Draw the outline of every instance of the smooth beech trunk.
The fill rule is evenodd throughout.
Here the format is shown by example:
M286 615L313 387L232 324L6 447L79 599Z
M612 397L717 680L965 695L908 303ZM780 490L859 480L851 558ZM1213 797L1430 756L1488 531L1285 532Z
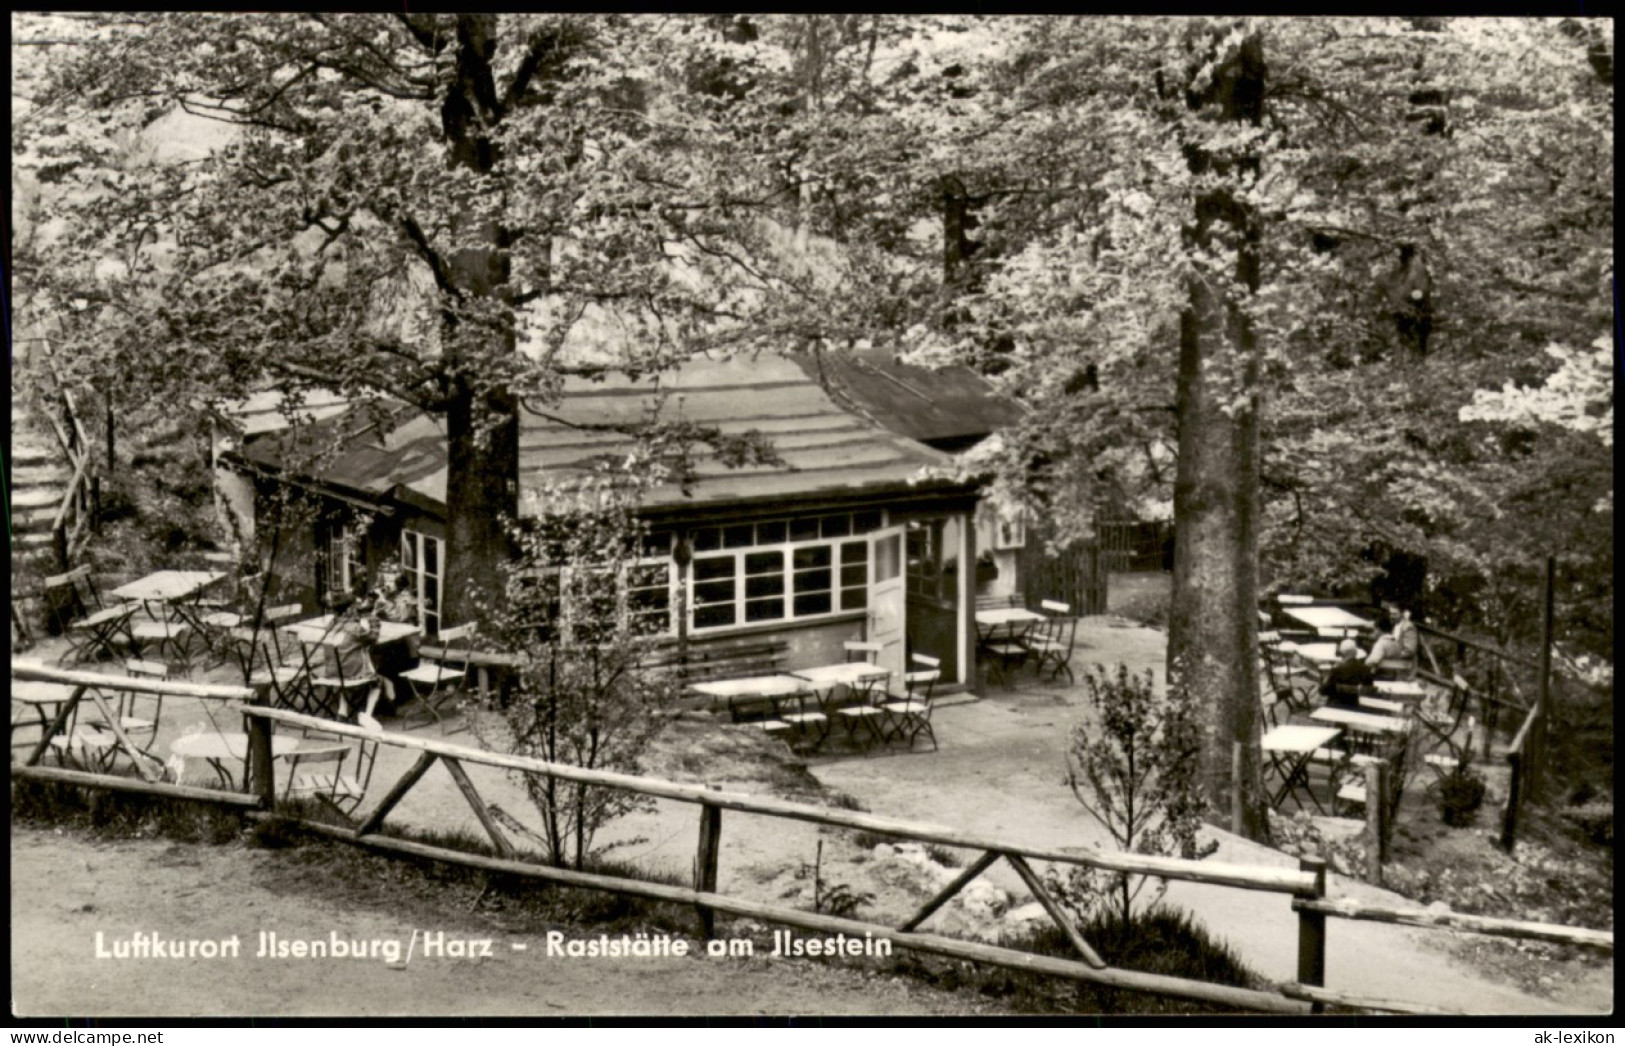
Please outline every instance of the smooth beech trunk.
M1198 277L1191 280L1188 305L1182 317L1177 399L1179 452L1174 494L1176 529L1168 663L1170 685L1189 686L1205 710L1203 778L1213 813L1223 814L1240 798L1240 829L1251 838L1265 838L1268 828L1259 753L1260 709L1257 657L1258 368L1254 335L1223 281ZM1256 172L1256 157L1213 156L1191 146L1186 155L1194 173L1218 175L1197 198L1186 234L1186 249L1211 261L1217 254L1228 267L1233 256L1235 285L1250 291L1258 288L1258 216L1232 191L1236 180ZM1186 92L1187 105L1210 119L1256 123L1260 120L1265 73L1261 41L1253 34L1223 54L1211 49L1212 74L1204 80L1193 79ZM1231 778L1235 741L1243 745L1239 783Z
M446 563L442 566L442 621L461 623L478 620L480 603L497 604L503 592L503 568L515 551L503 527L516 518L519 448L517 402L514 395L473 382L467 368L479 363L460 359L458 319L447 318L446 334L449 395L445 407L448 447ZM458 15L455 76L442 109L442 124L449 148L448 163L488 176L497 160L491 133L502 117L491 66L497 49L496 19L491 15ZM461 249L449 258L449 280L462 294L510 302L509 268L503 254L503 231L492 222L468 230L475 241L489 246ZM496 355L516 352L512 322L486 336L502 339Z

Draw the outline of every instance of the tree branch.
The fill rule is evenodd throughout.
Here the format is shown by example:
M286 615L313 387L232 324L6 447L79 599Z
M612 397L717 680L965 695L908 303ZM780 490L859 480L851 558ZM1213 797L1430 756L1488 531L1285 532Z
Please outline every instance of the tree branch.
M428 240L426 235L415 219L407 215L401 215L399 219L403 230L421 258L429 267L437 286L443 292L459 302L464 298L463 291L454 282L444 261Z

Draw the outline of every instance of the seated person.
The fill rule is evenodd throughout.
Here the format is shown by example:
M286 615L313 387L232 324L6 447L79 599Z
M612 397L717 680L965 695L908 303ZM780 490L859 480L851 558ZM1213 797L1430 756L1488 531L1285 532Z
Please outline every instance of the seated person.
M1419 646L1419 633L1409 611L1402 611L1391 632L1378 636L1365 663L1374 669L1385 660L1402 660L1408 662L1414 672Z
M418 620L418 606L412 590L412 577L403 572L396 574L385 582L376 595L375 604L379 616L384 620L399 623L416 624Z
M371 651L373 667L385 680L382 696L382 712L389 714L411 695L409 688L398 678L400 673L412 667L415 661L412 649L408 644L398 642L374 646ZM374 598L375 611L381 620L417 626L419 619L419 605L414 595L412 576L403 571L386 576Z
M1329 707L1359 710L1358 698L1362 690L1370 688L1375 681L1375 675L1369 664L1360 658L1358 647L1352 639L1343 639L1338 646L1339 662L1325 673L1319 691Z

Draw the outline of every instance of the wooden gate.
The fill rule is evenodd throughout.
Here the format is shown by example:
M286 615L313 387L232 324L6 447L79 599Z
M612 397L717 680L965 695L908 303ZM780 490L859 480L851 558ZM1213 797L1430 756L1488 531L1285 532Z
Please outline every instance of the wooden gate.
M1054 552L1049 551L1040 535L1029 533L1029 540L1022 550L1019 569L1025 606L1036 607L1044 598L1068 603L1075 613L1081 615L1099 615L1107 613L1107 573L1099 544L1083 541Z

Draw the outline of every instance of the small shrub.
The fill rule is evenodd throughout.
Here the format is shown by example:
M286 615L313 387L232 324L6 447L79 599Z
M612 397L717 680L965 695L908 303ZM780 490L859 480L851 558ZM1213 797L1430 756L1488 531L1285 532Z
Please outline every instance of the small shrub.
M12 783L12 815L18 822L87 828L101 834L118 837L163 837L182 842L221 845L235 840L243 830L243 817L236 810L201 802L91 788L63 782L22 780Z
M249 830L249 845L254 848L267 849L283 849L299 847L309 841L310 837L303 831L287 816L274 815L257 820Z
M837 882L826 882L822 874L822 857L823 841L819 840L815 854L815 861L812 865L802 864L798 878L804 878L809 874L813 877L814 911L839 917L855 917L861 909L873 903L875 895L865 892L858 892L845 883Z
M853 830L851 838L853 844L862 850L871 851L878 845L884 844L891 845L897 843L898 838L866 829Z
M1022 1011L1036 1013L1184 1014L1188 1015L1243 1012L1219 1005L1131 991L986 965L938 959L904 951L894 958L894 969L947 990L976 992ZM1125 929L1114 913L1103 911L1079 927L1081 934L1111 966L1235 987L1262 988L1264 979L1244 965L1236 954L1183 912L1155 907L1138 912ZM1002 940L1003 947L1071 960L1080 960L1066 936L1055 926L1043 926L1023 935Z
M1469 771L1461 771L1444 778L1439 787L1439 799L1441 814L1444 823L1453 827L1463 827L1471 824L1476 818L1477 812L1482 804L1486 790L1485 781L1480 775Z
M1098 665L1083 679L1095 722L1084 721L1074 726L1067 761L1069 787L1083 808L1108 831L1122 852L1200 859L1213 853L1218 843L1198 843L1205 805L1198 779L1203 733L1195 700L1184 686L1171 685L1159 696L1150 669L1141 677L1120 664L1113 673ZM1089 921L1104 912L1114 912L1121 928L1131 923L1134 903L1148 878L1075 865L1062 875L1051 868L1045 875L1047 885L1076 921ZM1158 880L1153 905L1167 886Z
M868 812L868 807L855 797L843 792L833 791L824 798L824 805L834 808L858 812ZM877 841L890 841L886 838L881 838Z

